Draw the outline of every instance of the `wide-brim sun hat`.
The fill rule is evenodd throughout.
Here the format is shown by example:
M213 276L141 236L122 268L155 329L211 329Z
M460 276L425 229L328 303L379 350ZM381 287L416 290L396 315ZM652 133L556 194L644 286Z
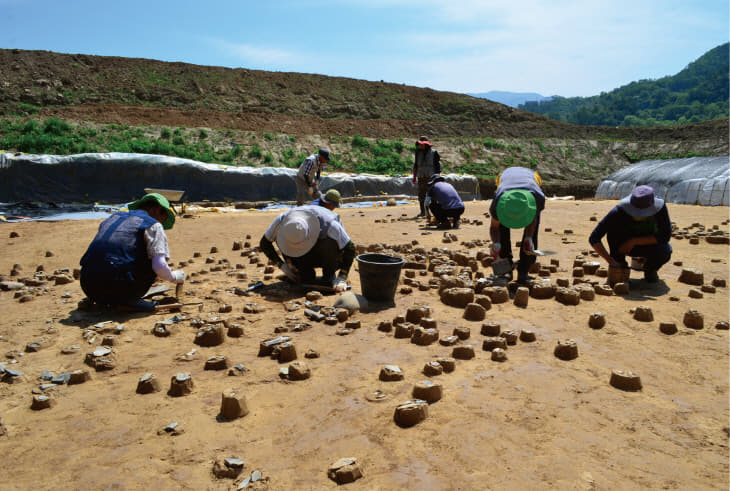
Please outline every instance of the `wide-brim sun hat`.
M301 257L311 250L317 242L320 230L319 218L313 213L309 213L301 209L293 209L284 216L277 233L276 243L283 254L289 257Z
M635 217L647 217L656 214L664 205L664 200L655 196L653 188L646 185L640 185L635 188L630 196L624 198L619 202L619 207L629 215Z
M139 209L144 203L154 202L158 204L167 211L167 218L162 223L163 229L167 230L172 228L175 222L175 212L171 207L168 200L165 197L158 193L150 193L131 203L127 207L128 209L133 210Z
M497 218L500 223L506 227L512 229L524 228L530 224L535 218L537 211L537 207L534 195L530 191L519 189L512 189L504 192L500 197L497 206Z

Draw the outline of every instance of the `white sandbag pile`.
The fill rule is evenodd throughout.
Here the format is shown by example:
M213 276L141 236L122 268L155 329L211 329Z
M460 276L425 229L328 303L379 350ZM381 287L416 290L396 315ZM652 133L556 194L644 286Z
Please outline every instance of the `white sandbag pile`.
M667 202L681 204L696 204L707 206L730 206L730 155L719 157L698 157L678 159L640 161L611 174L600 183L596 192L596 198L609 199L620 199L630 194L636 185L651 185L657 195L664 198Z
M295 179L297 169L265 167L239 167L205 163L167 156L125 153L91 153L65 156L45 155L15 155L0 152L0 202L31 201L72 202L84 201L125 202L144 193L143 188L179 189L185 191L184 201L267 201L271 200L286 201L294 200L296 192ZM362 174L333 173L323 176L320 186L322 190L337 188L343 196L417 195L417 188L408 177L396 177ZM478 180L473 176L450 174L444 176L459 192L464 200L479 199Z

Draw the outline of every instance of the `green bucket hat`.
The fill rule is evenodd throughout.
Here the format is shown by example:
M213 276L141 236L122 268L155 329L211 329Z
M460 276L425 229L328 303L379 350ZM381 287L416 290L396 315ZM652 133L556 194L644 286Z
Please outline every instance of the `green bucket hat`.
M532 193L528 191L520 189L512 189L504 192L499 199L497 206L497 218L501 224L510 229L524 228L534 220L537 210L536 202Z
M128 205L128 209L133 210L139 209L144 204L150 202L155 202L167 210L167 217L164 222L162 222L163 229L167 230L172 228L175 222L175 214L168 201L165 197L158 193L150 193Z

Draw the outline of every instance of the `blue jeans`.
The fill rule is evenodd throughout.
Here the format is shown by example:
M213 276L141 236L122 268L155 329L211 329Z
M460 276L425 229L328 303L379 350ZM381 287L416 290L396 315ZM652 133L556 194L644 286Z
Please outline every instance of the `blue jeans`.
M632 248L628 255L632 257L645 257L644 272L656 272L666 263L671 259L672 246L668 243L650 245L636 246ZM621 254L617 251L612 251L610 256L622 264L626 264L626 255Z

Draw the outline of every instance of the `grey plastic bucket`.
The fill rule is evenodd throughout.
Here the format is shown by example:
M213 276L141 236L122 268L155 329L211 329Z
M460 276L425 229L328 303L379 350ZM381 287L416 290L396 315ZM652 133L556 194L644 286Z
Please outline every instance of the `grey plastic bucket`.
M362 295L369 300L376 301L393 301L398 284L401 269L405 262L402 258L382 254L372 253L358 255L356 259L358 263Z

